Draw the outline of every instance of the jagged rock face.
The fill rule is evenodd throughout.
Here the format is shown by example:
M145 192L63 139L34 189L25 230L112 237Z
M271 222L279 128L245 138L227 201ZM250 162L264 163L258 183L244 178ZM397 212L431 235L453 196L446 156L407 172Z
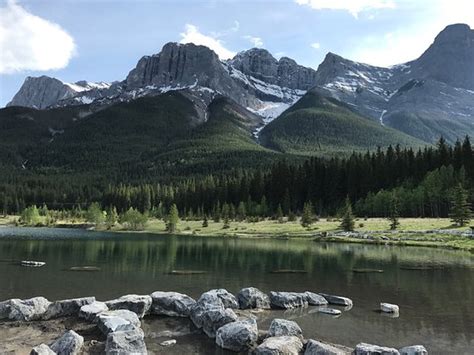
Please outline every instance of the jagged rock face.
M462 24L454 24L446 27L436 38L434 42L422 56L411 64L414 75L419 78L429 78L457 87L468 89L474 89L474 31L468 25Z
M265 49L254 48L249 50L238 53L234 58L229 61L232 66L243 73L265 82L276 85L293 89L307 90L315 86L316 82L316 70L298 65L295 61L287 57L283 57L278 61Z
M8 106L21 106L42 109L47 107L55 103L60 100L70 98L76 93L74 90L57 79L46 76L42 76L40 77L27 77L19 91L7 105Z

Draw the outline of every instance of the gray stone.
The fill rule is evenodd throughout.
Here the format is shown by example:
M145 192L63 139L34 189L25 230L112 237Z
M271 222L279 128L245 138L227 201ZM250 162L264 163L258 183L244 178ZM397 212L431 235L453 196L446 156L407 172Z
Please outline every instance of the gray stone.
M399 313L399 306L394 304L386 303L380 303L380 309L382 312L389 313Z
M233 322L226 324L218 329L216 335L216 344L222 348L238 352L247 352L255 346L258 338L258 329L256 319L245 319L247 320Z
M140 328L140 321L136 313L132 312L128 310L114 310L112 311L106 311L98 314L96 321L99 329L106 335L112 332L133 330L135 328Z
M35 347L31 350L30 355L57 355L48 345L44 344L40 344L40 345Z
M414 345L412 346L407 346L400 349L399 351L401 355L426 355L429 353L423 345Z
M199 302L213 303L214 305L217 301L217 299L221 301L224 307L225 308L229 308L238 309L239 307L237 300L235 296L224 289L213 289L202 294L198 301Z
M344 306L348 306L352 307L353 304L352 300L346 297L339 296L321 293L320 295L324 297L328 302L330 304L340 305Z
M214 338L218 329L223 326L229 323L236 321L238 318L234 311L229 308L225 309L221 307L214 306L208 309L202 314L201 319L202 329L209 337Z
M85 297L83 298L79 298L63 300L56 301L51 303L42 318L42 319L47 320L62 317L79 315L78 314L82 306L91 304L95 302L95 297Z
M347 353L346 352L334 346L314 340L308 340L305 350L304 355L344 355Z
M240 290L237 296L238 303L240 308L243 309L255 308L264 309L270 309L270 298L264 293L258 289L253 287L249 287L244 289Z
M341 314L342 313L341 311L337 309L329 308L323 307L325 308L322 308L318 309L318 312L325 314L331 315L335 315L336 316Z
M271 337L267 338L264 342L257 347L254 352L255 355L298 355L303 349L303 344L300 338L293 336L283 336L279 337Z
M169 339L171 340L167 340L160 343L161 346L166 347L170 347L176 344L178 342L174 339Z
M116 299L105 302L109 310L118 310L123 309L131 311L137 314L141 319L149 312L152 302L151 296L147 295L141 295L129 294Z
M358 343L354 351L354 355L399 355L399 351L398 350L394 348L384 347L378 345L374 345L365 343Z
M107 306L104 302L95 301L93 303L85 305L81 307L79 313L79 317L88 321L94 321L99 313L101 313L109 310Z
M328 301L322 296L316 293L310 292L311 291L306 291L304 294L309 305L316 306L320 306L327 305L328 303Z
M134 327L128 330L112 332L107 335L105 350L106 355L121 355L138 354L143 355L147 354L147 349L145 344L143 331L139 328Z
M17 299L13 299L2 302L2 305L0 307L0 314L3 318L7 318L11 320L22 321L27 321L38 320L42 318L50 304L50 303L46 298L42 297L34 297L34 298L23 300Z
M75 355L79 353L84 343L84 338L72 330L71 329L53 343L50 346L51 350L55 353L59 355Z
M196 301L187 295L175 292L164 292L158 291L151 294L152 301L151 312L152 314L161 315L180 317L187 317L190 315L191 309L196 303Z
M275 292L271 291L270 294L270 302L272 307L277 308L289 309L293 308L304 307L308 306L307 296L302 293L286 292Z
M274 319L271 323L269 329L269 337L290 336L296 336L303 339L302 331L298 324L294 321L283 319Z

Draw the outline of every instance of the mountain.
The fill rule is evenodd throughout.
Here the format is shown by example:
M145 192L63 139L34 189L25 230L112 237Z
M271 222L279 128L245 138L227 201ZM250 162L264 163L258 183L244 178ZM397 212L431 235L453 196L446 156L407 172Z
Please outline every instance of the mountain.
M435 142L441 135L452 143L458 138L467 134L474 135L474 65L474 31L466 25L458 24L446 27L436 38L433 44L417 60L387 68L377 67L348 60L334 54L329 53L318 68L316 90L323 95L335 98L350 105L361 114L427 142Z
M377 149L377 147L400 144L401 146L422 147L425 143L392 128L386 127L355 112L351 106L332 98L323 96L316 90L311 90L294 105L266 126L261 132L259 138L263 145L281 152L300 155L339 156L350 151L364 152Z

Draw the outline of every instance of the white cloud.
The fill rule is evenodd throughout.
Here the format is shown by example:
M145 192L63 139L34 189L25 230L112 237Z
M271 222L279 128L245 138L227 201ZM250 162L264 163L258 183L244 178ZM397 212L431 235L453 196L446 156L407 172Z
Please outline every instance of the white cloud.
M75 52L75 44L73 38L64 30L58 25L30 13L14 1L10 0L0 8L0 73L5 74L29 70L43 71L63 68L67 66L71 58Z
M413 60L419 57L433 42L437 34L449 24L460 23L465 23L474 29L474 2L471 0L457 0L455 6L451 0L416 0L411 3L411 7L412 11L419 12L418 21L409 25L399 26L399 29L390 32L379 34L375 33L361 40L351 47L350 51L342 54L355 60L379 66L388 66Z
M357 18L360 13L365 11L381 9L388 8L395 8L395 4L394 0L295 0L296 3L300 5L306 5L316 10L342 10L347 11Z
M320 49L321 47L320 43L319 42L315 42L311 44L311 47L315 49Z
M212 36L201 33L198 28L194 25L190 24L186 24L185 28L185 32L181 33L181 37L180 43L193 43L197 45L203 45L211 49L218 55L220 59L229 59L233 57L236 53L224 47L224 45L222 41Z
M259 47L263 47L263 42L261 38L260 37L256 37L248 35L247 35L243 37L251 42L253 46L259 48Z

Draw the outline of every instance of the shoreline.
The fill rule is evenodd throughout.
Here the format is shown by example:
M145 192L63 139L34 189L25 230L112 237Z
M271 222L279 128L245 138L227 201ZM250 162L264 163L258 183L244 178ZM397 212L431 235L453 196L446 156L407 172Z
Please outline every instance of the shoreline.
M385 219L377 218L363 220L368 226L364 228L358 228L353 232L344 232L339 229L336 220L316 222L311 228L302 228L298 222L289 222L281 223L271 220L267 220L259 222L231 222L231 228L223 228L223 222L209 222L209 227L202 228L202 221L180 221L177 230L173 233L167 232L163 221L152 218L143 230L127 230L118 226L108 229L103 226L96 227L83 221L73 223L69 221L61 221L51 226L25 226L29 228L59 228L85 230L120 234L127 233L162 235L214 237L249 239L311 240L315 242L332 243L348 243L437 248L466 251L474 253L474 235L468 227L460 228L449 228L449 219L431 219L413 218L401 219L401 223L420 228L420 229L401 229L394 231L381 228ZM15 216L9 216L5 218L0 218L0 227L25 228L15 224ZM368 229L373 225L380 228Z

